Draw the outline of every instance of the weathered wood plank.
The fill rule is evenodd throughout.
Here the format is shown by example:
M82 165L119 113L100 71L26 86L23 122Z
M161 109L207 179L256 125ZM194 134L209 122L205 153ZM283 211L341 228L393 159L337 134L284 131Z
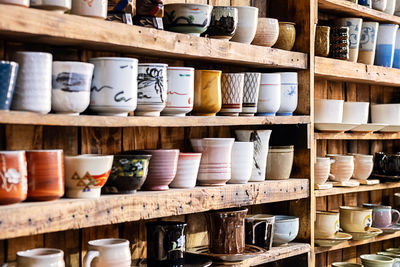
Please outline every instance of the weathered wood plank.
M320 132L316 132L318 133L314 133L314 137L319 140L396 140L400 139L400 133L338 133Z
M349 188L345 187L335 187L331 189L321 190L315 190L315 196L318 197L322 197L326 196L343 194L350 193L363 192L381 190L392 188L400 188L400 182L386 182L388 183L383 183L375 185L361 185L357 187L353 187Z

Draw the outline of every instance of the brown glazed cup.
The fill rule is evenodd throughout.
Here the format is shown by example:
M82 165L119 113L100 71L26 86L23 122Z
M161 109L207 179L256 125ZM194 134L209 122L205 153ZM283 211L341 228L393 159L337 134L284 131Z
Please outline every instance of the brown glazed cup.
M35 201L48 201L57 199L64 195L64 171L63 150L33 150L31 151L26 151L26 154L28 166L28 199Z
M235 208L231 209L225 209L225 210L209 212L207 217L208 219L208 229L210 245L210 252L218 254L239 254L244 252L245 248L245 219L248 209L246 208L240 208L238 209Z

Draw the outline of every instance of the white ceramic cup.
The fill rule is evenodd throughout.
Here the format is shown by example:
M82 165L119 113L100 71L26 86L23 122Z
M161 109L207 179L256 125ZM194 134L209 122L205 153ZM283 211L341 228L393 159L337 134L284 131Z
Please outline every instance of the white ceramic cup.
M59 13L63 13L71 9L71 0L30 0L30 6L36 8L53 11Z
M107 16L108 1L106 0L72 0L72 3L71 14L98 18L105 19Z
M133 58L103 57L98 58L92 58L88 60L95 65L93 77L91 91L90 109L101 115L118 116L127 116L129 112L134 111L137 105L137 78L138 60Z
M167 72L168 82L168 86L167 99L166 106L162 112L162 115L177 116L184 116L188 113L193 109L194 85L194 68L182 67L168 67Z
M232 41L249 44L253 41L256 33L258 22L258 8L254 7L246 6L233 6L238 9L238 22L236 30L234 35L231 40Z
M242 111L239 116L254 116L254 115L257 111L257 107L260 85L261 77L261 73L249 72L245 72L244 75L243 99L242 107Z
M356 154L352 154L354 157L354 165L353 178L358 179L365 180L369 178L373 170L373 164L374 166L373 160L373 156L371 155Z
M352 156L346 155L332 154L328 154L325 156L329 157L335 161L333 162L332 162L330 171L331 171L330 179L334 181L343 182L347 181L352 177L354 170L354 157Z
M19 65L18 75L14 92L12 104L12 109L17 110L30 111L45 114L51 111L52 65L52 55L48 53L36 52L16 52L15 56L15 60Z
M112 266L119 267L131 267L131 254L128 240L122 239L112 238L107 239L103 239L88 241L89 249L84 258L83 263L83 267L108 267Z
M282 72L278 74L282 75L281 76L281 100L279 109L277 112L277 116L291 116L296 109L298 104L298 72Z
M199 167L201 159L201 153L184 153L180 152L178 159L177 171L174 179L168 187L175 188L194 188L196 184Z
M334 236L339 230L339 213L335 212L329 212L317 211L316 213L315 230L315 238L330 238Z
M315 111L314 114L315 118L314 118L316 123L340 123L342 122L343 114L343 105L344 101L342 100L320 99L315 99L314 102Z
M395 11L396 5L396 1L398 0L387 0L386 8L385 8L383 12L389 14L389 15L393 15Z
M386 8L387 4L387 0L372 0L372 8L377 10L384 11Z
M228 183L235 184L245 184L250 180L252 172L253 164L253 160L254 146L253 142L234 142L232 150L232 171L231 180L228 181Z
M374 63L376 48L377 39L379 26L379 23L375 22L363 22L362 25L360 42L359 51L358 62L370 65L373 65Z
M378 30L377 43L376 48L375 59L374 64L380 66L388 67L392 67L393 65L394 53L396 40L396 36L399 26L400 25L394 24L380 24Z
M0 0L0 4L8 4L21 6L25 7L29 7L30 1L31 0Z
M314 164L314 183L318 185L326 184L324 183L328 180L330 172L331 160L329 157L318 157L317 156L316 161Z
M51 248L37 248L24 251L17 251L17 267L45 267L43 266L50 267L65 267L64 258L64 253L62 250ZM4 266L10 266L9 264Z
M369 108L369 102L344 102L343 107L343 112L342 123L365 124L368 122Z
M263 73L261 76L261 80L259 94L257 110L257 114L255 115L262 116L275 116L280 107L281 99L281 75L276 73Z
M93 73L94 65L89 63L66 61L54 61L52 71L52 110L58 113L73 115L77 115L85 110L89 106L90 100L90 92Z
M400 125L400 104L375 104L371 105L371 119L372 123L377 123L393 125Z
M349 27L349 60L353 62L357 62L358 56L362 24L362 19L360 18L343 18L335 20L335 24L336 26L345 27Z

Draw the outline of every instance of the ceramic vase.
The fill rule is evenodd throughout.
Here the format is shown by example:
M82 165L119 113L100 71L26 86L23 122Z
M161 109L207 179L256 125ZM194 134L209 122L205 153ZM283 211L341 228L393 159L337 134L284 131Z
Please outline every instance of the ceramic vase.
M18 69L18 63L10 61L0 61L0 110L9 110L11 106L14 91L17 77Z
M386 8L387 4L387 0L372 0L372 8L377 10L384 11Z
M380 24L378 31L376 51L375 58L375 62L374 60L375 65L387 67L392 67L393 63L394 54L396 38L397 31L399 26L395 24Z
M72 0L71 14L72 14L91 17L102 19L106 19L107 15L107 4L108 4L107 0Z
M258 8L249 6L234 6L238 11L238 22L236 31L234 35L231 40L232 41L249 44L253 41L256 33L258 20Z
M361 33L362 23L362 19L358 18L343 18L335 20L335 24L336 26L345 27L349 27L349 60L353 62L357 62L359 49Z
M325 156L329 157L335 161L331 164L331 172L330 179L334 181L343 182L347 181L352 177L354 170L354 157L352 156L341 155L335 154L328 154Z
M257 112L257 108L259 92L261 79L261 73L257 73L248 72L244 73L244 78L243 97L242 112L238 115L243 116L253 116Z
M52 68L52 110L58 113L73 115L77 115L86 110L90 102L90 92L94 66L93 64L80 62L68 62L54 61Z
M0 0L0 4L7 4L20 6L25 7L29 7L30 1L31 0Z
M62 14L67 11L71 9L71 0L30 0L30 6L34 8L42 9L56 12Z
M175 178L169 186L173 188L194 188L196 184L202 153L184 153L180 152L178 160L177 171Z
M113 116L127 116L129 112L135 111L137 104L137 90L138 60L133 58L100 57L102 58L93 58L89 59L89 62L95 65L91 89L90 104L89 108L100 115Z
M207 36L211 38L229 40L232 38L235 33L237 27L238 21L238 9L233 7L227 6L214 6L212 11L210 24L205 34Z
M184 116L188 113L193 110L194 92L194 68L176 67L168 67L167 72L167 76L168 86L166 107L162 110L162 115L177 116Z
M371 155L353 154L354 158L354 168L353 175L352 177L356 179L365 180L369 178L372 172L374 163L373 160L373 156Z
M269 147L269 142L270 136L272 132L271 130L236 130L235 133L237 140L247 142L253 142L254 148L253 161L253 165L251 177L249 181L254 182L264 181L266 176L266 172L267 158Z
M266 249L267 251L271 249L274 232L275 217L271 215L263 214L257 214L255 215L247 215L245 221L245 230L246 244L254 245Z
M277 73L263 73L261 76L261 80L259 94L257 110L257 116L275 116L280 107L281 99L281 75Z
M371 8L372 8L372 0L358 0L358 4Z
M292 116L297 107L298 103L298 76L297 72L280 72L280 83L281 91L280 106L277 112L277 116Z
M295 23L289 22L279 22L279 36L277 41L274 46L274 48L276 48L290 51L293 49L295 42L296 38L296 34Z
M245 184L250 180L252 172L253 164L254 145L253 142L234 142L232 149L231 158L232 169L231 180L228 181L228 183L235 184Z
M257 45L269 47L271 47L275 44L278 39L279 33L279 24L277 19L269 18L258 18L258 22L256 34L252 44Z
M326 184L324 183L328 180L330 172L331 160L329 157L318 157L317 156L316 161L314 164L314 183L318 185Z
M222 72L215 70L195 70L195 80L194 97L194 101L193 114L203 116L215 116L217 112L221 110L222 103L221 88L221 76Z
M17 266L28 267L41 267L45 266L58 267L65 267L64 257L64 253L62 250L51 248L35 248L30 250L22 251L17 251Z
M244 83L244 73L223 73L222 76L222 107L220 111L219 115L234 116L238 116L240 112L242 112L243 91Z
M277 215L276 217L275 215L275 229L274 233L273 242L274 246L278 246L281 245L286 244L292 241L297 237L299 230L299 218L292 216L281 215Z
M393 15L395 11L396 3L397 0L387 0L387 4L385 10L382 12L389 14L389 15Z
M359 50L358 62L370 65L373 65L374 63L376 44L377 40L379 23L375 22L363 22L362 25L361 36Z
M293 164L294 154L294 146L282 146L280 147L270 147L268 152L266 172L266 180L285 180L290 178L290 176Z
M394 56L393 61L393 68L397 68L400 69L400 29L398 30L397 30L395 46ZM399 1L400 3L400 0Z
M337 59L348 60L349 58L349 27L333 27L331 28L330 41L330 57Z
M25 151L0 151L0 205L7 204L11 204L20 202L24 201L27 197L27 165Z
M330 41L330 27L326 26L316 26L315 46L315 55L317 56L321 56L326 57L329 55Z
M112 266L125 267L131 267L131 255L129 241L124 239L109 238L105 239L92 240L88 242L88 250L83 260L83 267L93 267L91 266L100 267Z
M19 65L18 75L14 92L12 104L12 109L17 110L29 111L47 114L51 109L51 82L52 60L52 55L48 53L36 52L16 52L15 56L15 60Z

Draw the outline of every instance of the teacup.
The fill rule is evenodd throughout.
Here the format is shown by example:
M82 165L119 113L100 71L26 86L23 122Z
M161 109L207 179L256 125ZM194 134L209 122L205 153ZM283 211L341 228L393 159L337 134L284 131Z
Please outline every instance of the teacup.
M258 19L258 8L249 6L234 6L238 11L238 21L236 31L234 35L231 40L231 41L249 44L252 42L256 34Z
M342 206L340 208L340 227L346 232L363 232L367 231L371 228L372 222L372 209L362 208L358 207Z
M400 25L394 24L380 24L378 30L375 58L374 64L380 66L388 67L392 67L393 63L395 46L396 38L397 31Z
M373 157L372 155L354 154L353 153L354 159L354 167L353 178L358 179L365 180L369 178L372 172L373 168Z
M211 21L209 26L207 30L204 34L209 36L211 38L228 40L232 38L236 30L238 22L238 12L237 8L232 7L228 6L214 6L211 15Z
M393 267L395 263L400 262L400 259L394 259L386 256L370 254L365 254L360 256L362 263L365 267Z
M316 212L315 233L315 238L316 238L320 239L333 237L339 230L339 213L335 212L328 212L318 211Z
M244 73L223 73L222 76L222 107L220 111L219 115L238 116L240 112L242 112L243 91L244 85Z
M112 238L107 239L103 239L88 241L89 249L86 254L83 260L83 267L89 267L93 266L100 267L114 266L123 267L131 267L131 254L128 240L122 239Z
M21 251L17 252L17 267L41 267L45 266L58 267L65 267L64 258L64 253L62 250L51 248L36 248L31 250Z
M349 27L349 60L353 62L357 62L358 58L359 48L361 33L362 21L364 21L360 18L342 18L335 20L335 26L345 27Z
M25 151L0 151L0 205L4 204L8 204L17 203L23 201L27 198L27 167Z
M179 155L176 175L172 183L168 186L175 188L194 188L196 184L202 153L184 153L180 152Z
M195 76L194 99L193 115L211 116L215 116L217 112L221 110L222 103L221 88L221 76L222 72L217 70L195 70Z
M316 161L314 164L314 183L320 185L324 184L328 179L329 178L331 162L331 159L327 157L318 157L317 156Z
M9 110L11 106L15 85L17 77L18 69L18 63L10 61L0 61L0 110Z
M258 98L259 94L260 85L261 77L261 73L251 72L245 72L244 75L243 101L242 108L242 112L239 116L254 116L254 115L257 111Z
M373 212L372 213L372 225L373 227L382 228L391 227L389 226L395 225L399 222L400 218L400 212L395 209L393 209L389 206L385 206L377 204L373 204L365 203L362 205L366 208L372 208Z
M258 101L257 110L257 114L255 115L262 116L275 116L280 107L281 101L281 75L278 73L263 73L261 76L261 81L260 85Z
M335 161L331 164L331 172L330 179L335 181L344 182L342 181L347 181L352 177L354 170L354 157L352 156L344 155L332 154L328 154L325 156L329 157Z
M258 214L256 215L247 215L245 221L245 236L246 244L255 245L264 248L268 250L272 247L272 240L274 233L274 229L275 217L271 215L263 214Z
M107 7L108 1L106 0L96 0L92 1L82 0L72 0L72 3L71 14L74 14L84 16L99 18L104 19L107 17Z

